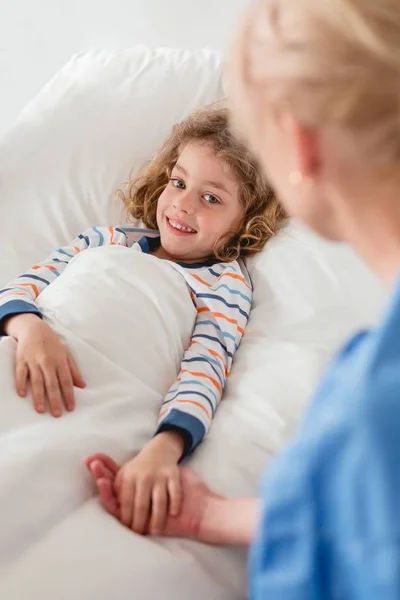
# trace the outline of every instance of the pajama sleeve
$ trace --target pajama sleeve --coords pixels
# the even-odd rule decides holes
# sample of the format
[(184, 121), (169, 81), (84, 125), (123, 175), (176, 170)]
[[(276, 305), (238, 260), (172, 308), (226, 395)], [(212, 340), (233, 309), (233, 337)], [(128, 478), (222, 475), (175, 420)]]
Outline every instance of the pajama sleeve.
[(209, 429), (220, 400), (232, 366), (233, 359), (242, 338), (248, 320), (252, 298), (252, 289), (241, 272), (225, 271), (211, 285), (198, 277), (200, 284), (191, 290), (192, 298), (197, 310), (197, 315), (189, 347), (185, 353), (177, 379), (168, 392), (163, 403), (157, 432), (173, 429), (181, 432), (185, 441), (184, 457), (190, 453), (201, 441)]
[(11, 316), (26, 313), (31, 313), (43, 317), (36, 304), (36, 299), (43, 290), (57, 278), (59, 277), (72, 259), (83, 250), (109, 244), (126, 245), (126, 233), (118, 227), (100, 228), (93, 227), (78, 236), (67, 246), (58, 248), (44, 261), (34, 265), (28, 271), (6, 285), (0, 292), (0, 336), (4, 334), (3, 326), (6, 319)]

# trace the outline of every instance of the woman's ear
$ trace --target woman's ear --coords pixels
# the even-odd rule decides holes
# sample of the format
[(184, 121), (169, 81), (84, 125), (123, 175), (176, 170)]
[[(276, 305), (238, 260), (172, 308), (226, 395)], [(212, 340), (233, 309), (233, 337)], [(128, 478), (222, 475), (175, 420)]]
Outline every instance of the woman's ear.
[(300, 124), (295, 120), (291, 114), (287, 113), (281, 116), (281, 125), (287, 137), (289, 144), (292, 149), (294, 168), (304, 176), (304, 177), (314, 179), (320, 167), (320, 151), (318, 134), (314, 129)]

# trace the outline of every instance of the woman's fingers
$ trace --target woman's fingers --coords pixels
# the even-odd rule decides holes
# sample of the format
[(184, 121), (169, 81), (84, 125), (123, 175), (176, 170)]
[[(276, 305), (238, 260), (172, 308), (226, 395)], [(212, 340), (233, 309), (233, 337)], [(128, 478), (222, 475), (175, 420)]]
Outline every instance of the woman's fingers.
[(87, 456), (86, 462), (89, 463), (95, 460), (99, 460), (100, 461), (112, 472), (114, 476), (119, 472), (121, 468), (119, 464), (114, 461), (110, 456), (103, 453), (97, 453), (88, 457)]
[(99, 478), (96, 482), (100, 497), (101, 503), (106, 510), (115, 517), (118, 518), (120, 517), (119, 507), (117, 498), (114, 494), (112, 484), (110, 480), (106, 478)]

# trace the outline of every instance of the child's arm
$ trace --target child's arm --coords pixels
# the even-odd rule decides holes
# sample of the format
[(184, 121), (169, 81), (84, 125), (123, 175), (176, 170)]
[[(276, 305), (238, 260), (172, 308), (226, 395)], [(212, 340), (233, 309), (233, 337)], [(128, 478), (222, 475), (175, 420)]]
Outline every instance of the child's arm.
[(171, 387), (163, 403), (157, 432), (171, 430), (180, 431), (185, 441), (184, 456), (188, 455), (200, 443), (210, 427), (232, 366), (233, 359), (244, 333), (251, 307), (252, 297), (252, 289), (240, 270), (237, 262), (231, 267), (224, 271), (207, 292), (193, 290), (192, 297), (198, 312), (189, 347), (185, 354), (177, 380)]
[(34, 406), (38, 412), (45, 412), (47, 399), (53, 416), (61, 416), (62, 402), (69, 411), (74, 408), (73, 385), (84, 387), (85, 383), (71, 355), (51, 328), (41, 319), (42, 315), (36, 303), (36, 299), (43, 290), (62, 273), (72, 258), (85, 249), (106, 244), (126, 244), (126, 235), (121, 229), (111, 227), (107, 229), (93, 228), (80, 235), (67, 246), (56, 250), (43, 262), (33, 266), (29, 271), (7, 285), (0, 293), (0, 335), (5, 334), (14, 338), (17, 342), (15, 377), (17, 393), (22, 397), (26, 395), (27, 379), (31, 383)]
[(232, 362), (246, 326), (251, 305), (252, 292), (238, 268), (226, 270), (205, 293), (199, 291), (192, 296), (198, 312), (189, 348), (185, 354), (178, 378), (166, 396), (155, 436), (138, 455), (125, 464), (118, 473), (115, 486), (120, 507), (119, 517), (123, 524), (142, 534), (148, 529), (154, 534), (163, 532), (168, 518), (177, 518), (181, 507), (182, 493), (178, 463), (198, 445), (208, 430), (221, 397)]

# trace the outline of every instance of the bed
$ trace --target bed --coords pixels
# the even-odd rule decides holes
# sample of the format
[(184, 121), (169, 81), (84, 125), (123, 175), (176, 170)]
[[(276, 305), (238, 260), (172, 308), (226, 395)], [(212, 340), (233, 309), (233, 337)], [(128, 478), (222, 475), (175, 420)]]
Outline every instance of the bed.
[[(109, 393), (107, 377), (101, 378), (94, 363), (91, 375), (95, 392), (81, 400), (86, 407), (85, 418), (42, 429), (41, 416), (32, 413), (18, 421), (19, 408), (8, 405), (6, 395), (0, 396), (0, 413), (6, 416), (0, 424), (0, 532), (0, 596), (12, 600), (65, 598), (107, 600), (113, 597), (176, 600), (240, 600), (246, 597), (246, 549), (211, 547), (185, 540), (140, 537), (122, 527), (102, 510), (81, 460), (98, 447), (122, 459), (141, 446), (151, 431), (153, 415), (143, 415), (130, 442), (124, 411), (99, 412), (96, 398)], [(74, 56), (21, 113), (18, 120), (0, 141), (0, 286), (91, 225), (126, 224), (122, 208), (112, 193), (129, 172), (151, 156), (172, 125), (196, 107), (224, 97), (221, 57), (215, 52), (159, 49), (137, 46), (121, 52), (93, 51)], [(210, 435), (188, 462), (216, 491), (233, 496), (256, 495), (259, 475), (297, 427), (319, 375), (331, 356), (350, 332), (374, 322), (385, 294), (376, 280), (346, 246), (333, 246), (292, 222), (256, 257), (247, 262), (254, 287), (254, 299), (251, 317)], [(11, 359), (0, 360), (0, 374), (11, 371)], [(18, 537), (9, 523), (19, 520)], [(41, 459), (30, 465), (31, 452)], [(12, 346), (12, 341), (4, 338), (0, 343)]]

